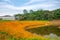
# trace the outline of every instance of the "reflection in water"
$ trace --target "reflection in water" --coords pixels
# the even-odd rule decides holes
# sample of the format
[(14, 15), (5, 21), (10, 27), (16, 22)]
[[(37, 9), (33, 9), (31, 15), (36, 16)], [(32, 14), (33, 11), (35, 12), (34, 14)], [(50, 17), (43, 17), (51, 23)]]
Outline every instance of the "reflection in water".
[(44, 35), (44, 37), (50, 40), (60, 40), (60, 36), (58, 36), (55, 34), (52, 33), (48, 35)]
[(60, 36), (60, 28), (59, 28), (56, 26), (43, 26), (45, 27), (40, 27), (36, 28), (26, 29), (28, 31), (34, 34), (34, 33), (40, 35), (44, 36), (45, 35), (50, 35), (48, 34), (53, 35), (57, 34), (55, 35)]
[(50, 35), (43, 35), (46, 37), (50, 36), (51, 37), (57, 37), (57, 35), (52, 33), (48, 34)]

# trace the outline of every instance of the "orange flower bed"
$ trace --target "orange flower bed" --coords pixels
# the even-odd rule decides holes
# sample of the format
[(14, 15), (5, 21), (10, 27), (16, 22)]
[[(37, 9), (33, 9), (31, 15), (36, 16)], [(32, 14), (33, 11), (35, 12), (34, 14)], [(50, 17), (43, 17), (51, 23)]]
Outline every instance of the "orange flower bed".
[(36, 28), (41, 26), (50, 25), (50, 22), (46, 22), (38, 21), (11, 21), (7, 22), (0, 22), (0, 30), (8, 32), (10, 34), (12, 34), (16, 37), (21, 37), (25, 38), (30, 37), (28, 38), (37, 37), (43, 37), (39, 35), (39, 36), (35, 34), (33, 34), (25, 30), (27, 28)]

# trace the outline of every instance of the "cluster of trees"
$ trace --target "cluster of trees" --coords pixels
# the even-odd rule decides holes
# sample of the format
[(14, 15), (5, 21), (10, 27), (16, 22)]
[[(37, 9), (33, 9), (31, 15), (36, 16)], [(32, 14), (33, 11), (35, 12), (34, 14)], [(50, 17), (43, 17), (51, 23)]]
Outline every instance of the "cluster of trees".
[(53, 10), (52, 11), (46, 10), (41, 10), (43, 9), (35, 11), (31, 10), (28, 12), (25, 8), (23, 11), (24, 14), (16, 14), (15, 16), (16, 18), (19, 17), (18, 19), (21, 20), (51, 20), (60, 19), (60, 7), (59, 9)]

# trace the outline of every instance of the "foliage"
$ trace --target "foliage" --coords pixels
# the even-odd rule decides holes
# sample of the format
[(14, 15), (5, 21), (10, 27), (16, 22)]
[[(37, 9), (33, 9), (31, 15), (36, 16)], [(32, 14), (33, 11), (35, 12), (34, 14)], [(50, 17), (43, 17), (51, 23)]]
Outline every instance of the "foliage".
[(43, 35), (47, 35), (51, 33), (55, 34), (59, 36), (60, 36), (60, 28), (59, 28), (56, 26), (43, 26), (45, 27), (40, 27), (36, 28), (26, 29), (28, 31), (34, 33)]
[(12, 20), (10, 20), (0, 20), (0, 22), (8, 22)]
[(6, 22), (2, 21), (4, 22), (0, 22), (0, 30), (8, 32), (10, 34), (14, 34), (15, 37), (24, 37), (22, 38), (29, 37), (29, 38), (36, 37), (41, 37), (43, 36), (38, 36), (31, 33), (25, 30), (26, 29), (31, 28), (35, 28), (45, 25), (50, 25), (50, 22), (48, 21), (10, 21)]
[(43, 9), (35, 11), (31, 10), (28, 12), (28, 10), (24, 9), (23, 12), (25, 14), (19, 14), (21, 15), (15, 14), (20, 17), (17, 19), (22, 20), (51, 20), (60, 19), (60, 7), (59, 9), (53, 10), (52, 11), (46, 10), (41, 10)]
[(51, 36), (49, 35), (48, 37), (44, 38), (14, 38), (14, 36), (13, 35), (9, 35), (8, 33), (1, 31), (0, 32), (1, 36), (0, 34), (0, 40), (60, 40), (60, 37), (56, 36)]

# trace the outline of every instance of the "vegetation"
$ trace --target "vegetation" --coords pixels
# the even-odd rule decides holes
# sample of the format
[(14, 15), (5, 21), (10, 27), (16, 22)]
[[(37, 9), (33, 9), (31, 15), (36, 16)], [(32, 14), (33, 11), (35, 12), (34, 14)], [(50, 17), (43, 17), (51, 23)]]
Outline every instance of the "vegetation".
[(8, 22), (12, 20), (10, 20), (0, 20), (0, 22)]
[[(24, 14), (16, 14), (15, 17), (17, 20), (25, 20), (25, 21), (9, 21), (9, 20), (0, 20), (0, 25), (2, 25), (0, 26), (0, 30), (2, 30), (2, 31), (0, 31), (0, 40), (60, 40), (60, 37), (59, 36), (60, 36), (60, 28), (58, 28), (57, 26), (55, 26), (55, 23), (54, 26), (51, 25), (51, 22), (48, 21), (46, 20), (60, 20), (60, 8), (59, 9), (53, 10), (52, 11), (49, 11), (49, 10), (43, 10), (41, 9), (41, 10), (37, 10), (37, 11), (30, 10), (29, 12), (25, 9), (23, 11)], [(34, 37), (37, 37), (37, 35), (34, 35), (34, 32), (35, 34), (42, 35), (42, 36), (38, 36), (38, 37), (41, 37), (45, 35), (49, 35), (48, 37), (45, 38), (34, 38)], [(56, 34), (57, 36), (51, 36), (49, 35), (50, 33)], [(26, 20), (35, 20), (35, 21), (26, 21)], [(39, 21), (36, 21), (36, 20), (39, 20)], [(48, 25), (51, 25), (51, 26), (48, 26)], [(42, 20), (41, 22), (40, 20)], [(31, 38), (29, 38), (30, 36)], [(11, 34), (13, 34), (11, 35)], [(16, 38), (16, 37), (18, 37)], [(6, 22), (7, 21), (7, 22)], [(5, 32), (4, 31), (5, 31)], [(7, 32), (7, 33), (6, 32)], [(28, 38), (27, 37), (28, 37)]]
[(28, 31), (32, 33), (34, 33), (42, 35), (47, 35), (51, 33), (55, 34), (59, 36), (60, 36), (60, 28), (59, 28), (56, 26), (46, 26), (42, 27), (35, 28), (29, 29), (25, 29)]
[(24, 14), (16, 14), (15, 17), (19, 16), (17, 17), (19, 17), (18, 20), (55, 20), (60, 19), (60, 7), (59, 9), (53, 10), (52, 11), (46, 10), (41, 10), (43, 9), (35, 11), (31, 10), (28, 12), (25, 8), (23, 11)]
[(43, 25), (50, 25), (50, 22), (48, 21), (10, 21), (6, 22), (2, 21), (4, 22), (0, 22), (0, 30), (4, 31), (10, 34), (12, 34), (16, 37), (21, 37), (25, 38), (30, 37), (28, 38), (37, 37), (41, 37), (43, 36), (38, 36), (31, 33), (25, 30), (25, 29), (30, 28), (35, 28), (39, 27)]
[(10, 35), (7, 33), (3, 31), (0, 31), (0, 40), (60, 40), (60, 37), (56, 36), (52, 36), (51, 38), (50, 34), (47, 38), (16, 38), (12, 35)]

